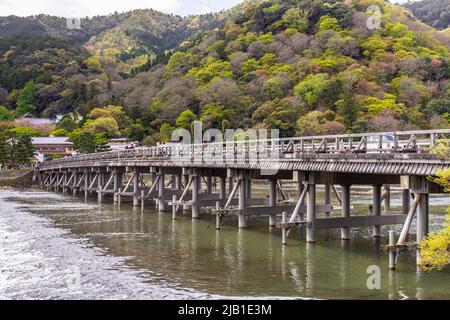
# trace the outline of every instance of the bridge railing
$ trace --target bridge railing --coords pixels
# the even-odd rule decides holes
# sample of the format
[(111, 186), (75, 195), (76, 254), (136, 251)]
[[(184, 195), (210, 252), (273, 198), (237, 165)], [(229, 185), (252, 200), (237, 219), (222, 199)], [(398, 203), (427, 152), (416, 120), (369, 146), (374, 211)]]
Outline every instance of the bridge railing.
[(137, 160), (142, 159), (169, 159), (173, 161), (191, 162), (214, 161), (248, 161), (265, 159), (274, 161), (281, 158), (299, 158), (305, 154), (383, 153), (429, 153), (431, 147), (435, 146), (439, 140), (450, 139), (450, 129), (435, 130), (406, 131), (333, 135), (311, 136), (274, 139), (248, 140), (242, 140), (196, 144), (169, 143), (151, 147), (74, 156), (43, 163), (44, 168), (47, 163), (54, 165), (63, 165), (67, 163), (87, 161), (91, 162), (116, 161), (127, 159)]

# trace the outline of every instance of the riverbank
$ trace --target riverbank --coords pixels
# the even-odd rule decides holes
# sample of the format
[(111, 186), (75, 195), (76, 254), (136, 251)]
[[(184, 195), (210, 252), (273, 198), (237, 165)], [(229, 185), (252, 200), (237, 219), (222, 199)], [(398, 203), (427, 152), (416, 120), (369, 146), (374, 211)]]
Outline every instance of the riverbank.
[(29, 168), (21, 168), (23, 169), (5, 170), (0, 171), (0, 187), (26, 188), (30, 188), (32, 186), (32, 182), (33, 174), (34, 170)]

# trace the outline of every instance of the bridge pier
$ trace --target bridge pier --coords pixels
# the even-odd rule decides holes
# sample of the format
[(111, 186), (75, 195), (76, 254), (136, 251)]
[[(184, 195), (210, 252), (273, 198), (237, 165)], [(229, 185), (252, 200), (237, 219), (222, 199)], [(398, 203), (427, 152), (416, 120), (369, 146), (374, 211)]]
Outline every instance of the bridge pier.
[[(351, 206), (350, 208), (351, 194), (351, 186), (347, 184), (345, 185), (341, 185), (342, 191), (342, 199), (341, 212), (341, 217), (346, 218), (350, 217), (350, 212)], [(350, 230), (348, 227), (345, 227), (341, 228), (341, 239), (344, 240), (349, 240), (350, 238)]]
[(192, 174), (192, 180), (193, 178), (192, 187), (192, 219), (198, 219), (200, 215), (199, 198), (199, 193), (201, 189), (201, 174), (199, 169), (193, 169)]
[(428, 234), (429, 220), (429, 195), (426, 193), (422, 193), (421, 196), (419, 204), (417, 208), (417, 242), (421, 242), (426, 236)]
[[(372, 214), (374, 216), (381, 216), (381, 185), (374, 185), (373, 188), (373, 195)], [(373, 237), (380, 237), (381, 235), (381, 226), (376, 224), (373, 228)]]
[(68, 177), (68, 172), (66, 169), (63, 174), (64, 175), (63, 178), (63, 194), (66, 194), (67, 193)]
[(306, 211), (306, 219), (307, 223), (306, 232), (306, 243), (315, 243), (316, 239), (315, 238), (315, 230), (316, 208), (316, 190), (315, 177), (315, 173), (311, 172), (308, 175), (308, 183)]
[[(274, 207), (276, 206), (277, 196), (277, 180), (275, 179), (269, 179), (269, 206)], [(269, 227), (274, 227), (276, 224), (276, 216), (275, 214), (271, 214), (270, 216), (269, 214)]]
[(159, 171), (157, 175), (159, 179), (158, 182), (158, 195), (157, 200), (158, 212), (161, 213), (165, 211), (165, 204), (164, 200), (165, 194), (165, 175), (166, 174), (162, 173), (162, 168), (159, 168)]
[[(324, 204), (327, 205), (331, 205), (331, 185), (329, 184), (325, 184), (324, 197)], [(326, 211), (325, 214), (326, 217), (329, 217), (331, 213), (330, 211)], [(299, 195), (301, 194), (302, 190), (299, 190)]]
[(406, 189), (402, 190), (402, 204), (403, 214), (408, 214), (410, 209), (410, 204), (411, 196), (410, 191), (409, 189)]
[(389, 184), (385, 184), (384, 187), (384, 192), (383, 196), (384, 204), (384, 210), (386, 215), (389, 214), (390, 214), (391, 209), (390, 205), (391, 199), (391, 189)]
[(139, 206), (139, 179), (140, 175), (136, 168), (134, 168), (133, 173), (133, 179), (132, 184), (133, 182), (133, 206), (135, 207)]
[(90, 181), (90, 177), (91, 175), (89, 171), (87, 170), (86, 169), (86, 174), (84, 180), (84, 195), (85, 199), (87, 199), (89, 191), (88, 190)]
[(241, 172), (238, 178), (239, 190), (239, 201), (238, 208), (239, 206), (238, 224), (239, 228), (247, 228), (247, 219), (246, 215), (247, 199), (247, 193), (248, 189), (247, 182), (248, 179), (245, 176), (245, 172)]
[(112, 173), (114, 178), (113, 179), (113, 185), (114, 199), (114, 203), (118, 203), (119, 201), (119, 193), (123, 183), (123, 176), (122, 172), (118, 172), (118, 170), (114, 170)]

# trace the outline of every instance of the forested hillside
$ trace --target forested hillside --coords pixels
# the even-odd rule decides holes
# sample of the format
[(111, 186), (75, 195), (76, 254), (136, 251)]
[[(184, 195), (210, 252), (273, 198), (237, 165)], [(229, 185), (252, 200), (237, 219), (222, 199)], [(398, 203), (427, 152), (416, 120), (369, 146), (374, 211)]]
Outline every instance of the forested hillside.
[(450, 24), (450, 0), (424, 0), (420, 1), (411, 1), (405, 4), (405, 7), (411, 9), (415, 16), (422, 20), (425, 23), (433, 27), (440, 29), (444, 29), (449, 28)]
[[(350, 1), (320, 0), (271, 0), (267, 1), (248, 1), (229, 11), (214, 15), (183, 18), (168, 16), (164, 24), (155, 24), (155, 12), (138, 10), (128, 13), (126, 17), (97, 24), (98, 31), (111, 22), (110, 26), (87, 40), (71, 36), (44, 36), (39, 42), (20, 37), (4, 37), (0, 39), (0, 102), (16, 116), (33, 105), (37, 115), (50, 115), (75, 111), (86, 117), (84, 121), (71, 123), (63, 133), (74, 132), (75, 141), (81, 134), (116, 136), (126, 135), (150, 143), (167, 138), (174, 127), (189, 127), (193, 120), (202, 120), (207, 127), (228, 128), (279, 128), (284, 136), (293, 135), (448, 127), (450, 118), (450, 34), (436, 30), (422, 23), (406, 9), (383, 1), (354, 0)], [(380, 28), (368, 28), (368, 19), (380, 19)], [(381, 10), (381, 16), (366, 9), (375, 3)], [(0, 23), (0, 34), (8, 34), (3, 29)], [(188, 29), (182, 34), (178, 28)]]

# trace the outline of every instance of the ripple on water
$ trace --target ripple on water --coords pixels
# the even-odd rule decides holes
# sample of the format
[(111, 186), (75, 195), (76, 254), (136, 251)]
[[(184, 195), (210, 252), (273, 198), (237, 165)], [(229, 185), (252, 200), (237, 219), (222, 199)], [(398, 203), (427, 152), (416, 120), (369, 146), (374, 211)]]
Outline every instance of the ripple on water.
[[(126, 257), (117, 257), (106, 255), (104, 251), (89, 244), (88, 240), (77, 238), (67, 230), (55, 227), (50, 220), (27, 212), (21, 208), (23, 204), (5, 201), (5, 198), (11, 198), (19, 195), (17, 191), (1, 190), (0, 198), (0, 298), (5, 299), (160, 299), (182, 299), (213, 298), (213, 296), (193, 290), (177, 288), (177, 283), (171, 283), (167, 280), (152, 276), (150, 272), (132, 269), (126, 265)], [(27, 197), (43, 197), (38, 193), (26, 193)], [(56, 199), (60, 197), (47, 195), (46, 200), (50, 198)]]

